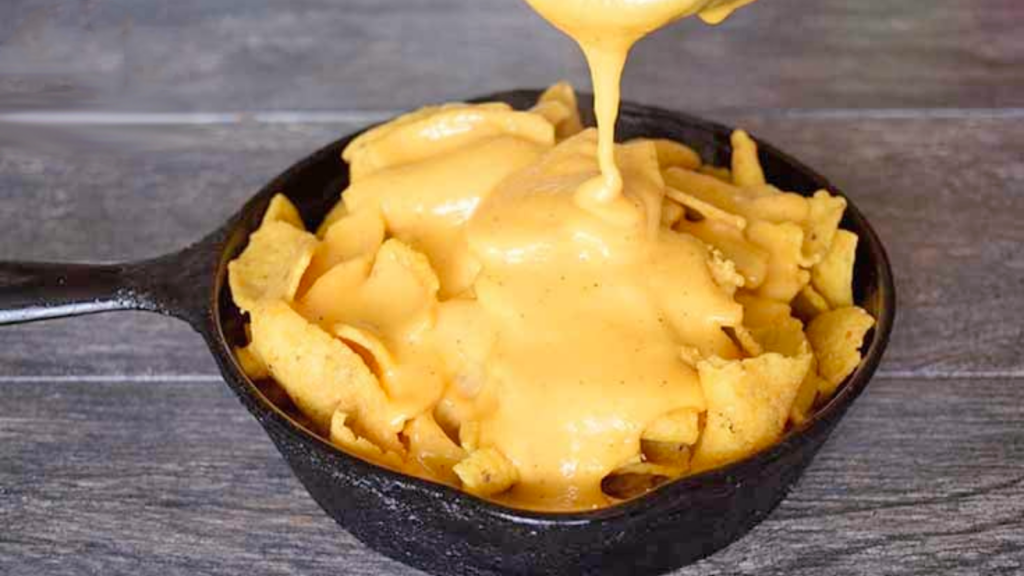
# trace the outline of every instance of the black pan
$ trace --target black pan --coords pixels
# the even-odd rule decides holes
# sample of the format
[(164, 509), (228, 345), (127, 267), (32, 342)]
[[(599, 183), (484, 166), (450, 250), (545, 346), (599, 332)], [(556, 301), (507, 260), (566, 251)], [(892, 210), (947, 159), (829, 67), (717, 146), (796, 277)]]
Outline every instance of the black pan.
[[(842, 226), (859, 234), (855, 298), (879, 321), (867, 340), (864, 361), (831, 401), (804, 426), (787, 434), (779, 443), (728, 467), (673, 481), (645, 495), (607, 509), (581, 513), (545, 513), (521, 511), (481, 500), (451, 488), (398, 474), (346, 454), (307, 430), (244, 375), (231, 350), (243, 342), (243, 318), (232, 303), (226, 283), (226, 264), (241, 252), (275, 192), (283, 192), (298, 206), (307, 226), (317, 226), (347, 184), (347, 169), (340, 152), (355, 135), (350, 135), (306, 158), (267, 185), (219, 230), (182, 252), (138, 263), (119, 265), (84, 265), (21, 263), (0, 264), (0, 325), (117, 310), (146, 310), (183, 319), (204, 337), (227, 383), (262, 426), (308, 492), (331, 517), (368, 546), (392, 558), (434, 574), (484, 575), (499, 574), (658, 574), (698, 560), (735, 541), (770, 513), (795, 483), (851, 404), (863, 392), (882, 357), (894, 319), (895, 295), (889, 262), (880, 240), (851, 201)], [(706, 161), (725, 166), (731, 156), (728, 127), (652, 107), (624, 104), (618, 128), (623, 138), (641, 136), (670, 138), (692, 145)], [(783, 189), (809, 194), (821, 188), (840, 193), (821, 176), (770, 145), (760, 141), (760, 157), (769, 180)], [(533, 104), (540, 93), (526, 90), (498, 94), (479, 99), (504, 101), (523, 109)]]

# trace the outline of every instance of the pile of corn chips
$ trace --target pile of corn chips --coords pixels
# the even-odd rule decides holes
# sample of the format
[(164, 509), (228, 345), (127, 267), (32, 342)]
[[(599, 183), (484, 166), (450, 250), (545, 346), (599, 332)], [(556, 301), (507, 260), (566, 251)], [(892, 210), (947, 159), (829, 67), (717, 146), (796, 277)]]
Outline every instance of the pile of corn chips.
[[(696, 349), (681, 349), (680, 359), (698, 372), (708, 410), (680, 410), (651, 423), (643, 434), (643, 457), (609, 477), (608, 492), (630, 494), (657, 484), (656, 480), (713, 468), (740, 459), (776, 442), (789, 426), (804, 424), (860, 364), (862, 343), (875, 320), (854, 302), (853, 278), (858, 236), (839, 227), (847, 201), (822, 190), (809, 197), (777, 189), (766, 181), (755, 142), (742, 130), (732, 134), (733, 156), (729, 168), (703, 164), (699, 155), (681, 143), (654, 140), (666, 187), (661, 226), (701, 239), (715, 255), (711, 270), (744, 309), (743, 324), (727, 331), (744, 356), (735, 360), (703, 356)], [(389, 379), (420, 378), (425, 391), (448, 386), (418, 350), (415, 338), (395, 338), (393, 334), (415, 334), (432, 326), (445, 284), (428, 256), (398, 239), (377, 211), (350, 212), (341, 201), (314, 233), (308, 231), (294, 206), (282, 195), (277, 195), (243, 253), (229, 265), (230, 286), (235, 303), (249, 318), (250, 345), (236, 350), (240, 366), (254, 380), (271, 379), (281, 386), (315, 431), (348, 452), (383, 465), (490, 496), (506, 491), (518, 481), (515, 467), (495, 449), (477, 446), (472, 426), (464, 426), (454, 434), (439, 424), (429, 404), (410, 420), (410, 406), (396, 406), (389, 396)], [(545, 126), (563, 140), (582, 130), (572, 88), (560, 83), (547, 92), (534, 110), (513, 117), (505, 104), (478, 105), (481, 115), (499, 118), (488, 124), (494, 132), (513, 131), (521, 138), (542, 138)], [(354, 180), (408, 160), (374, 153), (375, 139), (417, 138), (426, 122), (450, 122), (460, 107), (432, 107), (402, 118), (358, 140), (346, 152)], [(465, 144), (455, 130), (452, 137), (433, 144), (452, 151)], [(385, 301), (375, 287), (386, 284), (403, 296)]]

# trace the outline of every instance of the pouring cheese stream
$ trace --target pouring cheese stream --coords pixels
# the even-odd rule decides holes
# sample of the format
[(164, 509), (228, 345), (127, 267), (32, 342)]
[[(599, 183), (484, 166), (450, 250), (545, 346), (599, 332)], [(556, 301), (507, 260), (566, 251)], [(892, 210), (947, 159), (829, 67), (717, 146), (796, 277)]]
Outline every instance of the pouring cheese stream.
[[(646, 34), (674, 20), (696, 14), (714, 23), (748, 0), (527, 0), (537, 11), (579, 42), (592, 68), (599, 131), (582, 129), (572, 89), (556, 84), (531, 111), (515, 111), (503, 103), (426, 107), (362, 134), (345, 149), (351, 184), (316, 236), (305, 232), (297, 212), (282, 196), (275, 200), (243, 255), (231, 264), (229, 278), (235, 303), (251, 316), (251, 345), (238, 353), (249, 375), (275, 379), (316, 429), (350, 452), (400, 470), (450, 484), (514, 506), (548, 510), (585, 510), (613, 503), (602, 483), (610, 478), (667, 478), (732, 461), (776, 440), (791, 415), (805, 416), (821, 384), (801, 322), (790, 316), (789, 302), (810, 285), (810, 268), (826, 257), (845, 203), (828, 195), (808, 199), (766, 187), (752, 142), (740, 133), (729, 183), (696, 171), (701, 159), (684, 145), (643, 139), (615, 145), (620, 76), (630, 48)], [(690, 209), (700, 214), (700, 222), (681, 218)]]
[(542, 16), (577, 42), (584, 54), (590, 67), (595, 97), (595, 112), (599, 129), (599, 154), (601, 178), (586, 182), (577, 193), (577, 201), (588, 209), (614, 216), (616, 205), (621, 205), (622, 179), (614, 158), (615, 126), (619, 110), (621, 77), (630, 49), (643, 37), (673, 21), (696, 14), (709, 23), (719, 23), (729, 16), (734, 10), (755, 0), (525, 0)]

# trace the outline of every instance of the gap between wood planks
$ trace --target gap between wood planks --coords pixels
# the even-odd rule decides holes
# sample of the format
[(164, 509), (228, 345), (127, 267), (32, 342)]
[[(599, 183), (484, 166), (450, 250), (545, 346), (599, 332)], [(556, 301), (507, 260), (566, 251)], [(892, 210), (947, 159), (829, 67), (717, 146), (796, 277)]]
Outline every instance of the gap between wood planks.
[[(191, 125), (274, 124), (361, 123), (377, 122), (396, 116), (404, 111), (397, 110), (273, 111), (180, 112), (99, 112), (53, 110), (44, 111), (0, 112), (0, 124), (12, 124), (46, 126)], [(820, 119), (1024, 119), (1024, 107), (1004, 108), (875, 108), (855, 109), (749, 108), (730, 108), (694, 111), (705, 114), (773, 118)]]

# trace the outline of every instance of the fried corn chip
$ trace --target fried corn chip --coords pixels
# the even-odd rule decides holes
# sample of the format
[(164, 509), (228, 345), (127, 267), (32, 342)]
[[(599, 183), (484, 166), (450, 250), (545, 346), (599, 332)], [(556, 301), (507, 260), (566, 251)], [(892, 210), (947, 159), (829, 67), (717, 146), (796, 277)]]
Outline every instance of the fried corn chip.
[[(467, 419), (467, 413), (471, 407), (451, 396), (442, 396), (441, 398), (433, 408), (432, 413), (435, 421), (450, 438), (455, 439), (459, 439), (460, 428)], [(473, 451), (465, 448), (460, 440), (458, 440), (459, 445), (469, 452)], [(445, 377), (449, 382), (452, 379), (445, 373)]]
[(467, 452), (456, 444), (448, 437), (429, 413), (418, 416), (406, 424), (403, 435), (407, 440), (409, 452), (418, 464), (423, 467), (430, 476), (441, 480), (446, 483), (458, 486), (459, 480), (453, 470), (454, 466), (466, 458)]
[(548, 101), (538, 101), (530, 111), (543, 117), (556, 128), (556, 140), (562, 140), (558, 135), (558, 126), (570, 120), (572, 112), (563, 103), (556, 101), (550, 100)]
[(568, 82), (562, 81), (551, 86), (542, 94), (535, 109), (538, 113), (545, 114), (540, 110), (545, 108), (550, 109), (556, 106), (562, 108), (562, 113), (558, 114), (557, 118), (548, 117), (549, 121), (555, 126), (557, 140), (562, 141), (577, 134), (583, 130), (583, 125), (580, 117), (577, 99), (574, 89)]
[(348, 215), (349, 211), (343, 199), (333, 206), (317, 229), (316, 234), (319, 239), (323, 239), (330, 228), (335, 223)]
[(676, 226), (677, 230), (695, 237), (718, 250), (729, 260), (735, 264), (737, 272), (743, 276), (745, 288), (756, 289), (763, 283), (767, 273), (769, 258), (769, 253), (759, 246), (747, 240), (743, 232), (734, 226), (717, 221), (705, 219), (699, 222), (692, 222), (685, 220), (678, 222)]
[(344, 421), (358, 436), (365, 438), (385, 450), (402, 451), (397, 435), (402, 426), (401, 419), (397, 421), (377, 380), (360, 357), (343, 343), (307, 320), (283, 301), (274, 301), (262, 305), (251, 313), (254, 351), (264, 360), (270, 374), (286, 391), (298, 408), (322, 431), (329, 431), (334, 413), (338, 409), (351, 419)]
[[(803, 225), (810, 214), (810, 206), (807, 198), (793, 193), (783, 192), (771, 186), (763, 185), (740, 187), (698, 172), (676, 168), (670, 168), (662, 173), (667, 186), (713, 206), (723, 212), (742, 219), (748, 223), (759, 220), (775, 223), (791, 222)], [(674, 198), (678, 201), (683, 202), (682, 198)], [(694, 210), (701, 212), (695, 205)]]
[(506, 491), (519, 481), (519, 475), (515, 466), (501, 452), (494, 448), (483, 448), (473, 452), (466, 458), (454, 466), (454, 471), (461, 481), (466, 491), (479, 496), (491, 496)]
[(660, 416), (648, 424), (641, 436), (641, 440), (669, 443), (692, 445), (696, 442), (699, 435), (699, 416), (700, 412), (692, 408), (681, 408), (669, 412)]
[(743, 287), (745, 283), (744, 277), (737, 272), (735, 263), (723, 256), (721, 252), (713, 247), (708, 246), (711, 257), (708, 261), (708, 266), (715, 282), (718, 286), (731, 295), (735, 293), (737, 289)]
[(462, 448), (469, 452), (474, 452), (479, 449), (479, 444), (481, 432), (480, 423), (475, 421), (466, 421), (459, 428), (459, 442)]
[(291, 201), (284, 195), (279, 193), (274, 195), (270, 202), (261, 222), (261, 227), (271, 222), (283, 222), (291, 225), (301, 230), (305, 231), (305, 226), (297, 209)]
[(820, 262), (826, 255), (834, 241), (839, 225), (847, 206), (846, 200), (842, 197), (830, 195), (826, 190), (816, 192), (808, 201), (810, 210), (805, 225), (806, 233), (804, 249), (804, 254), (807, 260), (813, 264)]
[(812, 355), (808, 353), (795, 357), (786, 357), (780, 354), (770, 353), (751, 359), (728, 361), (715, 358), (701, 362), (698, 366), (701, 385), (707, 401), (706, 425), (695, 450), (692, 465), (695, 470), (705, 470), (745, 457), (777, 441), (783, 431), (796, 395), (810, 368)]
[(861, 361), (860, 349), (867, 333), (874, 325), (875, 321), (866, 311), (858, 307), (844, 307), (821, 314), (808, 326), (806, 334), (818, 360), (818, 371), (823, 380), (824, 387), (819, 390), (823, 396), (828, 397), (832, 395), (837, 387), (854, 371)]
[(641, 452), (645, 461), (675, 468), (682, 472), (688, 469), (692, 455), (692, 445), (684, 443), (653, 441), (641, 439)]
[(765, 194), (751, 200), (747, 204), (742, 206), (744, 213), (751, 219), (763, 220), (775, 223), (790, 222), (801, 224), (805, 222), (809, 216), (811, 208), (808, 199), (800, 195), (792, 193), (779, 191), (771, 187), (757, 187), (757, 190)]
[(372, 261), (368, 258), (357, 258), (336, 265), (318, 279), (309, 290), (304, 293), (298, 302), (298, 308), (304, 316), (325, 327), (331, 327), (338, 324), (351, 323), (342, 320), (343, 315), (335, 312), (335, 303), (339, 300), (337, 294), (351, 294), (360, 289), (368, 277), (372, 266)]
[(696, 368), (697, 364), (704, 358), (699, 348), (692, 346), (685, 345), (680, 347), (680, 358), (684, 363), (693, 368)]
[(261, 302), (272, 300), (292, 300), (297, 292), (303, 275), (312, 258), (318, 242), (314, 236), (282, 221), (270, 221), (250, 236), (248, 245), (241, 255), (228, 264), (229, 283), (234, 301), (242, 311), (251, 313)]
[(439, 281), (428, 260), (423, 254), (395, 239), (389, 239), (382, 246), (377, 255), (375, 263), (367, 282), (366, 290), (371, 300), (381, 299), (365, 303), (369, 307), (391, 308), (389, 316), (402, 320), (432, 309), (436, 306)]
[(662, 227), (669, 228), (673, 228), (685, 215), (685, 209), (679, 204), (666, 197), (663, 201), (660, 218)]
[(660, 166), (663, 170), (672, 167), (676, 167), (691, 170), (696, 170), (701, 167), (702, 163), (701, 159), (698, 153), (688, 146), (672, 140), (664, 139), (650, 139), (654, 144), (656, 149), (658, 161)]
[(758, 157), (757, 143), (743, 130), (736, 130), (731, 134), (732, 154), (732, 173), (735, 184), (742, 187), (759, 186), (767, 183)]
[[(825, 299), (815, 288), (811, 283), (802, 288), (792, 302), (794, 314), (800, 319), (805, 322), (809, 322), (819, 315), (831, 309), (828, 302)], [(813, 283), (813, 270), (812, 272), (812, 281)]]
[(397, 364), (394, 357), (378, 336), (367, 329), (345, 324), (338, 324), (333, 327), (332, 332), (354, 351), (362, 357), (367, 366), (379, 380), (396, 370)]
[(717, 221), (731, 226), (739, 230), (744, 230), (747, 225), (747, 220), (741, 216), (725, 211), (692, 195), (686, 193), (668, 186), (665, 191), (666, 196), (688, 209), (695, 212), (705, 219)]
[(555, 127), (545, 118), (539, 114), (515, 111), (503, 103), (453, 104), (425, 108), (373, 129), (353, 140), (343, 152), (343, 158), (350, 164), (350, 178), (353, 184), (385, 169), (422, 160), (461, 148), (474, 142), (503, 135), (512, 136), (542, 145), (553, 145), (555, 141)]
[(359, 437), (348, 425), (352, 415), (338, 409), (332, 416), (330, 424), (329, 437), (332, 443), (349, 453), (355, 456), (396, 469), (403, 468), (404, 460), (401, 454), (388, 450), (384, 450), (365, 438)]
[(369, 275), (360, 279), (362, 258), (358, 258), (336, 266), (318, 280), (300, 301), (300, 307), (304, 314), (325, 326), (345, 324), (369, 327), (386, 338), (393, 332), (406, 329), (413, 325), (432, 321), (436, 311), (439, 282), (425, 256), (397, 240), (389, 239), (381, 246)]
[(740, 214), (744, 212), (745, 204), (756, 197), (755, 193), (722, 181), (714, 177), (697, 172), (678, 168), (669, 168), (662, 173), (666, 185), (695, 197), (726, 212), (734, 214)]
[(852, 232), (840, 229), (836, 233), (830, 249), (824, 258), (811, 271), (812, 284), (833, 309), (853, 305), (853, 282), (858, 236)]
[[(744, 187), (744, 190), (750, 194), (755, 198), (762, 198), (776, 196), (784, 193), (781, 189), (771, 184), (766, 183), (766, 184)], [(789, 193), (798, 196), (797, 194)]]
[(764, 349), (760, 342), (756, 339), (750, 329), (744, 326), (727, 327), (725, 329), (730, 336), (748, 357), (755, 357), (764, 353)]
[(765, 352), (777, 353), (789, 357), (796, 357), (810, 352), (810, 348), (805, 334), (803, 325), (798, 319), (790, 317), (767, 326), (751, 329), (751, 334)]
[(305, 273), (299, 292), (300, 297), (325, 273), (337, 264), (354, 258), (365, 257), (373, 258), (383, 243), (385, 235), (385, 223), (378, 210), (368, 209), (343, 217), (331, 225), (320, 244), (317, 248)]
[(368, 275), (362, 266), (365, 258), (357, 258), (335, 266), (316, 283), (297, 305), (300, 311), (321, 326), (337, 335), (364, 359), (388, 397), (398, 406), (402, 405), (409, 415), (427, 411), (440, 397), (445, 385), (443, 360), (434, 355), (434, 351), (421, 345), (420, 338), (431, 334), (426, 331), (435, 324), (438, 304), (437, 296), (438, 282), (425, 257), (397, 240), (391, 239), (382, 246)]
[(695, 170), (702, 174), (713, 177), (721, 181), (729, 184), (733, 184), (733, 179), (731, 169), (724, 167), (719, 167), (708, 164), (704, 164)]
[(256, 353), (251, 344), (246, 347), (236, 347), (234, 350), (236, 358), (244, 373), (253, 381), (265, 379), (269, 377), (269, 372), (264, 362)]
[(749, 225), (746, 231), (746, 238), (769, 253), (769, 258), (765, 280), (757, 290), (757, 295), (784, 302), (790, 302), (810, 280), (810, 273), (800, 267), (804, 264), (801, 251), (804, 238), (804, 231), (799, 225), (789, 222), (776, 224), (757, 220)]
[(743, 305), (744, 311), (743, 324), (749, 328), (758, 328), (769, 327), (784, 321), (791, 317), (791, 309), (788, 304), (771, 299), (762, 297), (745, 290), (740, 290), (735, 296), (736, 301)]
[(798, 391), (793, 403), (790, 414), (790, 420), (797, 426), (801, 425), (810, 419), (815, 401), (822, 384), (822, 380), (817, 371), (817, 360), (812, 358), (812, 364), (807, 374)]

